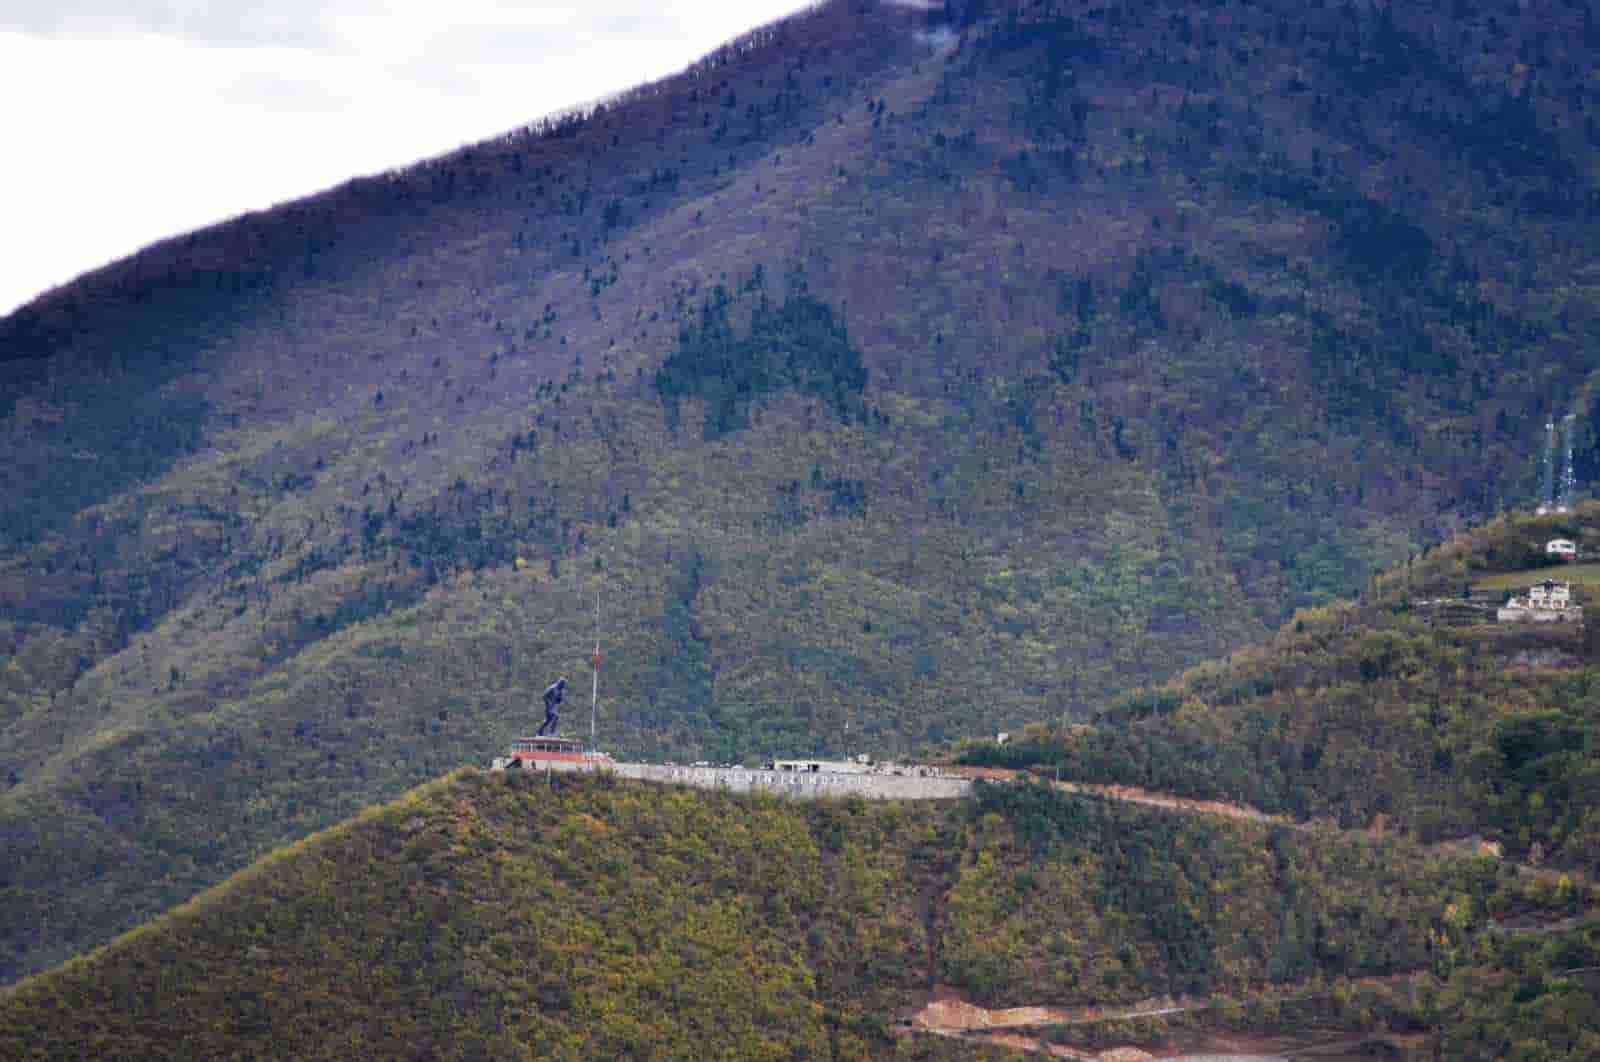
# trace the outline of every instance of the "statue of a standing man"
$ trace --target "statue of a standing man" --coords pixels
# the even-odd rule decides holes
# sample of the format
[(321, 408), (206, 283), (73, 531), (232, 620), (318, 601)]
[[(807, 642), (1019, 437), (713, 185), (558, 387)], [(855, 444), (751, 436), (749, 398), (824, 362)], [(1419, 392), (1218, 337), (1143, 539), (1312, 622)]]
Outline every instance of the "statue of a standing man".
[(566, 677), (561, 677), (544, 691), (543, 698), (545, 713), (545, 719), (538, 732), (538, 736), (555, 736), (559, 723), (559, 707), (562, 702), (567, 682)]

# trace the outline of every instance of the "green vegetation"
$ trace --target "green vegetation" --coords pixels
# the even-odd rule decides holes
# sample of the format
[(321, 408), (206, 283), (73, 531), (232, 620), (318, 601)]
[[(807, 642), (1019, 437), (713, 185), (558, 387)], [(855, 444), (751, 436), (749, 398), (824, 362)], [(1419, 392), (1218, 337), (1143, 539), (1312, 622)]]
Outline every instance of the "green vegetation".
[(1098, 800), (1064, 796), (1042, 785), (979, 785), (973, 849), (951, 894), (944, 957), (946, 977), (981, 1000), (1010, 1005), (1029, 995), (1056, 1003), (1132, 1002), (1155, 995), (1243, 994), (1269, 983), (1296, 983), (1311, 978), (1378, 976), (1451, 964), (1439, 952), (1447, 933), (1442, 912), (1453, 903), (1473, 925), (1527, 901), (1528, 890), (1510, 869), (1485, 858), (1428, 858), (1413, 844), (1233, 823), (1222, 820), (1137, 809)]
[(858, 405), (868, 377), (859, 353), (850, 346), (846, 332), (825, 303), (804, 295), (792, 296), (775, 309), (763, 302), (754, 309), (747, 338), (736, 339), (728, 319), (730, 296), (719, 284), (702, 310), (699, 326), (683, 330), (678, 347), (656, 374), (655, 388), (673, 411), (682, 397), (693, 396), (706, 400), (705, 436), (710, 440), (749, 425), (749, 404), (758, 397), (791, 388), (819, 397), (838, 415), (849, 415)]
[[(6, 482), (18, 488), (0, 510), (0, 539), (22, 546), (32, 545), (86, 508), (139, 482), (159, 478), (172, 464), (198, 447), (209, 408), (203, 397), (191, 394), (167, 395), (161, 389), (164, 378), (139, 377), (114, 383), (86, 379), (75, 386), (70, 400), (75, 415), (38, 424), (26, 447), (5, 472)], [(80, 593), (68, 604), (66, 614), (47, 605), (35, 611), (24, 604), (16, 614), (19, 618), (72, 625), (93, 602), (93, 595)]]
[[(857, 977), (856, 962), (920, 970), (921, 927), (913, 913), (895, 933), (892, 909), (879, 906), (881, 946), (867, 941), (829, 958), (806, 941), (844, 934), (839, 919), (882, 896), (883, 870), (855, 866), (860, 839), (836, 845), (837, 873), (829, 874), (805, 816), (774, 800), (735, 802), (606, 783), (492, 778), (468, 772), (274, 855), (228, 884), (86, 961), (25, 985), (5, 1000), (7, 1057), (70, 1057), (115, 1050), (138, 1057), (222, 1057), (264, 1050), (301, 1057), (434, 1053), (446, 1057), (774, 1057), (863, 1053), (866, 1036), (882, 1044), (843, 987)], [(888, 992), (891, 978), (874, 979), (872, 992)], [(856, 897), (854, 889), (877, 885), (871, 898)]]
[(1552, 570), (1544, 571), (1527, 570), (1495, 574), (1477, 579), (1472, 585), (1474, 589), (1502, 591), (1524, 591), (1534, 582), (1544, 578), (1551, 578), (1584, 587), (1600, 585), (1600, 564), (1564, 564), (1558, 567), (1548, 566)]
[(1443, 1029), (1439, 1047), (1444, 1056), (1470, 1062), (1510, 1059), (1582, 1060), (1600, 1054), (1600, 1006), (1596, 1002), (1597, 969), (1600, 965), (1600, 924), (1592, 920), (1571, 931), (1549, 937), (1498, 935), (1480, 939), (1474, 961), (1459, 968), (1448, 980), (1429, 1008)]
[[(1265, 647), (1193, 669), (1166, 686), (1137, 691), (1109, 707), (1096, 727), (1036, 728), (1009, 745), (974, 744), (962, 753), (970, 763), (1059, 768), (1063, 777), (1131, 784), (1185, 795), (1245, 801), (1266, 811), (1360, 827), (1382, 823), (1429, 841), (1480, 834), (1502, 843), (1509, 855), (1587, 868), (1600, 868), (1600, 674), (1593, 637), (1566, 625), (1546, 630), (1490, 625), (1459, 627), (1432, 618), (1422, 603), (1474, 581), (1498, 559), (1523, 559), (1521, 544), (1563, 533), (1592, 542), (1600, 507), (1589, 503), (1567, 517), (1498, 519), (1379, 579), (1366, 602), (1301, 613)], [(1557, 572), (1536, 568), (1503, 577), (1524, 582)]]
[[(806, 804), (586, 778), (489, 775), (467, 769), (275, 853), (224, 884), (100, 950), (0, 994), (0, 1052), (9, 1058), (228, 1057), (267, 1053), (305, 1058), (430, 1054), (447, 1057), (973, 1058), (970, 1054), (888, 1035), (894, 1015), (923, 1001), (935, 978), (970, 997), (1002, 1004), (1140, 999), (1160, 991), (1259, 987), (1271, 980), (1452, 966), (1447, 950), (1468, 946), (1497, 907), (1540, 903), (1511, 871), (1479, 858), (1431, 857), (1399, 841), (1383, 844), (1187, 820), (1061, 796), (1038, 786), (984, 788), (971, 804), (870, 805), (857, 800)], [(1572, 891), (1542, 902), (1548, 918), (1586, 899)]]
[[(14, 860), (0, 868), (0, 978), (34, 971), (126, 929), (270, 850), (462, 763), (481, 763), (536, 719), (537, 692), (557, 673), (582, 681), (598, 591), (607, 661), (598, 713), (603, 742), (619, 755), (728, 760), (811, 752), (892, 754), (1040, 720), (1065, 725), (1355, 592), (1450, 531), (1533, 494), (1545, 419), (1594, 406), (1593, 164), (1592, 23), (1574, 11), (1302, 4), (1099, 5), (1022, 0), (928, 13), (890, 4), (830, 3), (732, 43), (682, 74), (601, 107), (157, 246), (59, 290), (0, 323), (0, 840)], [(1456, 704), (1449, 681), (1404, 669), (1589, 658), (1571, 646), (1438, 644), (1398, 612), (1373, 637), (1395, 640), (1395, 675), (1365, 679), (1386, 651), (1329, 635), (1307, 647), (1355, 675), (1316, 704), (1336, 722), (1283, 731), (1272, 708), (1247, 721), (1229, 704), (1171, 737), (1081, 753), (1104, 768), (1316, 815), (1396, 818), (1422, 835), (1491, 827), (1518, 851), (1589, 851), (1583, 748), (1589, 689), (1489, 678), (1485, 708)], [(1528, 742), (1464, 720), (1553, 711), (1517, 781), (1482, 774)], [(1361, 781), (1359, 755), (1375, 724), (1343, 723), (1377, 681), (1384, 718), (1383, 787)], [(1505, 565), (1446, 572), (1428, 555), (1407, 576), (1452, 599)], [(1517, 810), (1522, 788), (1549, 775), (1551, 805)], [(1579, 433), (1579, 466), (1592, 479), (1600, 435)]]

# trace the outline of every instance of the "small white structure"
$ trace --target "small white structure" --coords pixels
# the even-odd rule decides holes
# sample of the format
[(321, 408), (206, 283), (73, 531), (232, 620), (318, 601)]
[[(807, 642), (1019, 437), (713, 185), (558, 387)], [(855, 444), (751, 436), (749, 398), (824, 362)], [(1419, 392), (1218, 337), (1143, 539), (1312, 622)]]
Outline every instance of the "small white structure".
[(1569, 539), (1557, 538), (1546, 543), (1545, 551), (1547, 555), (1561, 558), (1568, 561), (1575, 560), (1577, 553), (1576, 543)]
[(853, 760), (845, 761), (815, 760), (776, 760), (768, 762), (767, 769), (783, 772), (845, 774), (868, 774), (873, 772), (872, 765)]
[(938, 766), (921, 764), (906, 764), (889, 761), (876, 761), (865, 755), (859, 755), (848, 761), (814, 760), (773, 760), (766, 763), (763, 769), (784, 774), (865, 775), (931, 778), (945, 776)]
[(1503, 607), (1497, 610), (1496, 617), (1501, 622), (1582, 622), (1583, 608), (1572, 603), (1569, 583), (1547, 580), (1531, 586), (1525, 596), (1512, 596)]

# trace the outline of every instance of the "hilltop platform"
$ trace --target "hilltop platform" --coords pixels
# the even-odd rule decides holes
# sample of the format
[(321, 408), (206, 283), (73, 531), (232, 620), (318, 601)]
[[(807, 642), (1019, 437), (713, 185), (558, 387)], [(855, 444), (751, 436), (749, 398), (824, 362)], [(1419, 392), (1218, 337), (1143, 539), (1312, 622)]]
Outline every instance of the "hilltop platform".
[[(766, 791), (797, 800), (851, 795), (880, 800), (921, 800), (960, 799), (971, 795), (972, 779), (944, 775), (931, 768), (906, 766), (902, 773), (872, 772), (799, 771), (794, 769), (693, 766), (621, 762), (593, 757), (586, 760), (541, 760), (533, 769), (565, 773), (604, 771), (624, 778), (732, 792)], [(493, 770), (507, 769), (499, 760)]]

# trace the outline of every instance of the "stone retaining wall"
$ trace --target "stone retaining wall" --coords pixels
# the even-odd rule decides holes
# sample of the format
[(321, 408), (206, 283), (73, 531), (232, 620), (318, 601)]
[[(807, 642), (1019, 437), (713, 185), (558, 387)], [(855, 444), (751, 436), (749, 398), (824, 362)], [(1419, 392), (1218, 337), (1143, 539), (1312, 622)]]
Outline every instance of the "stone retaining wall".
[(550, 764), (552, 769), (563, 771), (608, 770), (621, 777), (654, 782), (733, 792), (766, 791), (797, 799), (856, 795), (867, 799), (911, 800), (958, 799), (971, 795), (971, 779), (954, 777), (783, 771), (741, 768), (722, 768), (615, 762), (601, 766), (586, 764)]

